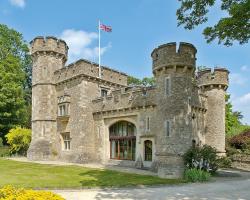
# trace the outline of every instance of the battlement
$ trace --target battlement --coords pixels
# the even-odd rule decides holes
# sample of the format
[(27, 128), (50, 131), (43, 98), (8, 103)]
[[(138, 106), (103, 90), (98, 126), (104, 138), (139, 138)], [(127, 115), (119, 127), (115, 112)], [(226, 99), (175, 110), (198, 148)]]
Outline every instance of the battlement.
[(212, 68), (206, 68), (202, 70), (198, 71), (197, 76), (197, 80), (198, 84), (200, 87), (215, 86), (224, 87), (222, 88), (227, 89), (228, 85), (228, 77), (229, 71), (225, 68), (216, 67), (213, 71)]
[[(73, 77), (75, 77), (81, 75), (85, 75), (91, 77), (98, 77), (99, 73), (99, 67), (96, 63), (88, 61), (88, 60), (81, 59), (75, 62), (67, 66), (54, 72), (55, 78), (55, 80), (57, 83), (65, 81)], [(127, 84), (127, 76), (126, 74), (110, 68), (103, 66), (101, 68), (102, 72), (102, 76), (101, 79), (105, 81), (111, 82), (117, 84), (126, 86)]]
[(141, 108), (151, 106), (155, 107), (154, 106), (156, 105), (155, 100), (155, 88), (153, 87), (128, 87), (124, 88), (118, 89), (112, 91), (111, 94), (105, 97), (100, 97), (98, 98), (93, 100), (92, 102), (94, 106), (94, 113), (97, 112), (109, 111), (114, 110), (119, 110), (119, 109), (123, 110), (123, 108)]
[(57, 37), (50, 36), (44, 37), (40, 36), (35, 38), (30, 42), (31, 48), (31, 54), (35, 55), (36, 53), (43, 52), (53, 52), (64, 57), (65, 61), (67, 59), (68, 51), (68, 47), (65, 41), (55, 38)]
[(174, 42), (170, 43), (169, 43), (162, 45), (161, 45), (157, 48), (155, 48), (151, 54), (151, 56), (153, 60), (153, 71), (172, 66), (186, 66), (194, 68), (195, 67), (196, 57), (197, 50), (196, 50), (195, 46), (189, 43), (181, 42), (178, 49), (177, 48), (177, 44)]

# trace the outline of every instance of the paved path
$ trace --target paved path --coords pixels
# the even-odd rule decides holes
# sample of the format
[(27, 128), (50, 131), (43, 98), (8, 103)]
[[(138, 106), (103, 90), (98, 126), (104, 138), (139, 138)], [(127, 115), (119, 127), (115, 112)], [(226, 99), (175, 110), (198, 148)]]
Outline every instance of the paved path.
[(165, 186), (137, 188), (113, 189), (95, 189), (72, 191), (54, 191), (62, 196), (68, 200), (106, 200), (110, 199), (125, 200), (130, 200), (134, 199), (139, 200), (250, 200), (250, 173), (244, 173), (239, 176), (236, 173), (231, 176), (226, 173), (224, 177), (217, 178), (211, 182), (207, 183), (202, 183), (188, 184), (176, 186)]

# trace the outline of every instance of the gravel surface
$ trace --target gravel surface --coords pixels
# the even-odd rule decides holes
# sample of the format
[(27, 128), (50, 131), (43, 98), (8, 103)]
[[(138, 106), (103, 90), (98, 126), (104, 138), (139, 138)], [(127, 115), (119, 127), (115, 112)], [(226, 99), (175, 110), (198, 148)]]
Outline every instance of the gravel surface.
[(250, 172), (235, 171), (227, 170), (219, 171), (219, 175), (210, 182), (206, 183), (199, 183), (170, 186), (146, 187), (129, 188), (119, 189), (90, 189), (88, 190), (54, 191), (62, 196), (68, 200), (106, 200), (110, 199), (125, 200), (130, 200), (134, 199), (143, 200), (250, 200)]

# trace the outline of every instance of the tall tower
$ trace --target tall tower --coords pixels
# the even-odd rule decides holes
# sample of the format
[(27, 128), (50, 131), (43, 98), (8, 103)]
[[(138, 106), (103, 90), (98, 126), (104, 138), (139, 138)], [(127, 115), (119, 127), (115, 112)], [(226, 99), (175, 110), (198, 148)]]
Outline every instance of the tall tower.
[(28, 151), (28, 158), (33, 160), (40, 159), (49, 159), (53, 151), (57, 151), (59, 144), (59, 137), (57, 134), (57, 125), (56, 121), (57, 115), (57, 100), (55, 84), (54, 73), (55, 71), (64, 67), (67, 57), (68, 47), (65, 42), (54, 37), (37, 37), (31, 41), (31, 53), (33, 62), (32, 73), (32, 139), (30, 147)]
[(156, 159), (154, 165), (158, 170), (159, 177), (181, 177), (184, 168), (182, 156), (192, 144), (192, 125), (191, 118), (188, 107), (189, 107), (189, 101), (191, 97), (195, 68), (197, 49), (191, 44), (181, 42), (177, 50), (176, 43), (169, 43), (162, 45), (155, 49), (153, 51), (151, 55), (153, 60), (153, 73), (156, 79), (157, 93), (157, 125), (158, 129), (156, 139)]
[(210, 68), (208, 68), (198, 72), (197, 81), (198, 79), (198, 84), (201, 89), (207, 96), (207, 108), (206, 119), (205, 142), (206, 144), (216, 148), (219, 154), (221, 155), (225, 154), (225, 92), (228, 86), (228, 77), (229, 71), (224, 68), (215, 68), (213, 72)]

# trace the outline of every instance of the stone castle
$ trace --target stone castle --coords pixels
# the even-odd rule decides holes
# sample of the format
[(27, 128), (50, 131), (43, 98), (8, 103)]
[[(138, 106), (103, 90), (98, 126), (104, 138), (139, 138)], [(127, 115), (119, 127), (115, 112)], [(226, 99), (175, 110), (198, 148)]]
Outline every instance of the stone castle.
[(65, 42), (54, 37), (37, 37), (31, 43), (31, 52), (33, 61), (32, 100), (32, 141), (28, 153), (28, 158), (32, 160), (58, 160), (68, 162), (87, 163), (92, 162), (119, 165), (131, 167), (144, 168), (157, 172), (160, 177), (180, 177), (184, 169), (182, 155), (193, 145), (202, 145), (207, 144), (216, 148), (220, 154), (225, 154), (225, 92), (228, 86), (228, 76), (229, 72), (226, 68), (204, 69), (196, 72), (196, 48), (190, 43), (180, 43), (178, 49), (176, 43), (167, 43), (153, 50), (152, 55), (152, 69), (156, 84), (150, 87), (134, 86), (127, 85), (127, 78), (126, 74), (104, 66), (101, 67), (101, 77), (98, 76), (98, 64), (82, 59), (65, 67), (69, 47)]

